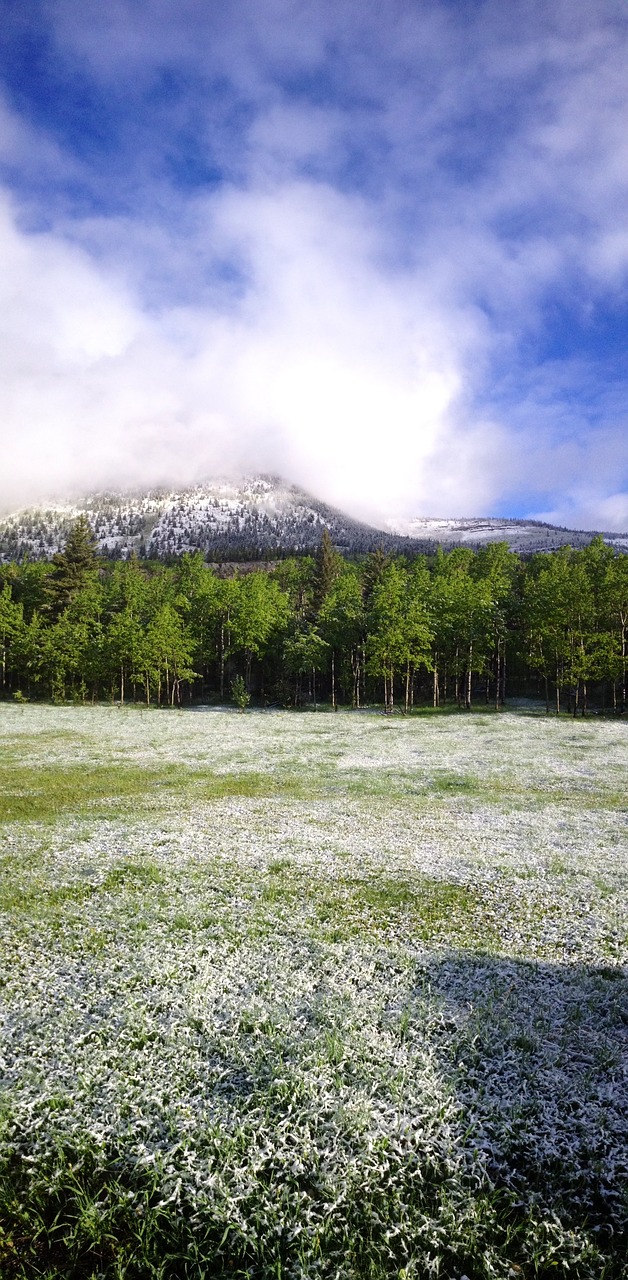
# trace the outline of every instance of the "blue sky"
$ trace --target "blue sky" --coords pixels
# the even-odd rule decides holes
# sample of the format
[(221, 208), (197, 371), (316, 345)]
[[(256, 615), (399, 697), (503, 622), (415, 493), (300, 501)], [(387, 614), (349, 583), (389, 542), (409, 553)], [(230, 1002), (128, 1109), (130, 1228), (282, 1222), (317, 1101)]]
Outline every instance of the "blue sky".
[(0, 0), (0, 326), (0, 430), (5, 436), (0, 501), (4, 507), (55, 493), (116, 484), (190, 483), (219, 472), (276, 471), (361, 516), (528, 514), (576, 527), (628, 528), (628, 11), (624, 0), (389, 0), (385, 6), (362, 0), (72, 0)]

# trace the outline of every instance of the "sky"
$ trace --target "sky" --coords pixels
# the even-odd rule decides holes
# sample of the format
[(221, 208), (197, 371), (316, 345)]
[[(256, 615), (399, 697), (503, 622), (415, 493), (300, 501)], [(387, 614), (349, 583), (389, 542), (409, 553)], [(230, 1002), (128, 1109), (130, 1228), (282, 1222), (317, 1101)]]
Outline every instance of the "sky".
[(622, 0), (240, 0), (0, 0), (0, 508), (102, 488), (192, 484), (217, 475), (275, 473), (355, 515), (378, 522), (394, 516), (531, 516), (575, 528), (628, 530), (628, 5)]

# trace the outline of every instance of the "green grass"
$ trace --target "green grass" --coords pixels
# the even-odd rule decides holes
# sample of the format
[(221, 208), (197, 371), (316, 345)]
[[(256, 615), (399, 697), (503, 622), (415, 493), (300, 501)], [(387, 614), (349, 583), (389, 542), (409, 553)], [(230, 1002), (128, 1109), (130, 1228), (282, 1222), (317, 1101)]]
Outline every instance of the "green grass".
[(19, 823), (27, 821), (53, 822), (67, 812), (83, 817), (88, 808), (143, 796), (154, 783), (149, 772), (138, 767), (110, 765), (42, 765), (18, 764), (10, 766), (0, 764), (0, 823)]
[(54, 822), (67, 813), (80, 817), (97, 812), (106, 814), (130, 808), (130, 803), (150, 806), (162, 799), (164, 804), (171, 802), (172, 793), (184, 795), (191, 801), (210, 801), (230, 797), (254, 798), (265, 797), (305, 798), (311, 791), (298, 777), (268, 774), (252, 771), (219, 773), (206, 770), (189, 770), (176, 766), (154, 768), (120, 764), (48, 765), (15, 764), (10, 766), (0, 764), (0, 823)]
[(38, 764), (18, 759), (0, 761), (0, 824), (28, 822), (53, 823), (69, 812), (75, 817), (110, 816), (172, 803), (175, 796), (188, 803), (208, 803), (226, 798), (269, 799), (304, 801), (345, 796), (349, 799), (410, 800), (419, 805), (432, 798), (466, 797), (512, 810), (569, 802), (572, 807), (626, 809), (625, 792), (608, 789), (594, 792), (585, 785), (582, 789), (549, 783), (542, 789), (519, 784), (512, 778), (435, 769), (428, 763), (411, 772), (385, 768), (378, 771), (337, 769), (334, 760), (320, 761), (317, 768), (298, 772), (290, 762), (279, 770), (235, 769), (214, 770), (203, 766), (189, 767), (170, 763), (150, 765), (90, 761), (76, 764), (46, 763), (45, 758)]
[[(623, 825), (611, 815), (585, 822), (586, 813), (627, 805), (618, 785), (622, 743), (613, 726), (614, 783), (598, 745), (590, 783), (577, 775), (574, 724), (528, 718), (529, 737), (521, 737), (520, 720), (427, 712), (411, 718), (143, 716), (77, 708), (81, 738), (53, 725), (70, 724), (71, 711), (48, 709), (41, 735), (11, 733), (0, 749), (0, 988), (7, 1015), (4, 1110), (0, 1110), (0, 1280), (411, 1280), (624, 1280), (628, 1244), (620, 1200), (618, 1141), (625, 978), (619, 965)], [(561, 947), (588, 937), (582, 963)], [(536, 765), (540, 733), (549, 766)]]
[[(419, 940), (430, 940), (435, 933), (448, 936), (459, 944), (472, 921), (476, 938), (481, 910), (480, 898), (469, 888), (416, 875), (410, 883), (380, 877), (376, 882), (351, 879), (341, 880), (332, 889), (327, 883), (309, 884), (309, 894), (315, 906), (317, 918), (324, 927), (324, 934), (338, 940), (358, 934), (362, 936), (395, 925), (402, 925), (408, 936)], [(485, 928), (482, 932), (485, 944), (491, 931)]]
[(10, 859), (4, 859), (3, 880), (0, 884), (0, 911), (9, 912), (15, 915), (36, 915), (40, 918), (48, 918), (65, 913), (68, 908), (80, 905), (99, 895), (133, 891), (139, 893), (162, 883), (164, 875), (153, 865), (136, 862), (122, 863), (108, 872), (101, 881), (94, 883), (82, 881), (52, 886), (45, 878), (30, 877), (26, 884), (19, 883), (19, 874), (6, 875), (12, 869)]

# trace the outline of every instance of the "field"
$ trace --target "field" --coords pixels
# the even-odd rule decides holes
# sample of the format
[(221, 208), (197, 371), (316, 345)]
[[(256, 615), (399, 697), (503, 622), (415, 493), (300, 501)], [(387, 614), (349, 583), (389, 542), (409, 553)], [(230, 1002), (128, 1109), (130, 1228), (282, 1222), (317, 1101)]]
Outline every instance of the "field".
[(447, 1277), (625, 1277), (628, 1168), (627, 984), (628, 727), (621, 722), (559, 719), (517, 712), (412, 716), (14, 706), (0, 705), (1, 1010), (0, 1276), (10, 1278), (281, 1277)]

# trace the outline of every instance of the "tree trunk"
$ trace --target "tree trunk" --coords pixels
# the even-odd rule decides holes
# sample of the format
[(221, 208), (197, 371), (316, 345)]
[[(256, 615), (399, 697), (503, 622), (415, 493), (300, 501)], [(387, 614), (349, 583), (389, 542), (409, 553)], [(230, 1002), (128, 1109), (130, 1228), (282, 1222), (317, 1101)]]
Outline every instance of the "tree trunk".
[(626, 710), (626, 696), (627, 674), (627, 633), (626, 626), (622, 624), (622, 679), (621, 702), (621, 709), (623, 714)]
[(465, 705), (467, 710), (471, 709), (472, 689), (472, 671), (473, 645), (471, 641), (469, 648), (468, 665), (467, 671), (466, 690)]
[(544, 675), (545, 693), (546, 710), (546, 714), (549, 714), (549, 688), (547, 672), (545, 671)]
[(435, 663), (433, 671), (433, 707), (435, 708), (439, 706), (439, 677), (437, 665)]
[(220, 631), (219, 663), (220, 675), (220, 697), (222, 703), (224, 700), (224, 671), (225, 667), (224, 646), (224, 622), (221, 622)]
[[(353, 679), (352, 702), (353, 708), (360, 708), (360, 670), (359, 647), (351, 650), (351, 664)], [(332, 663), (333, 665), (333, 650), (332, 652)], [(334, 669), (332, 665), (332, 673)]]
[(332, 708), (335, 712), (337, 710), (336, 699), (335, 664), (335, 651), (332, 647), (331, 658), (331, 694)]
[(408, 658), (407, 660), (405, 678), (405, 714), (408, 714), (410, 698), (410, 663)]

